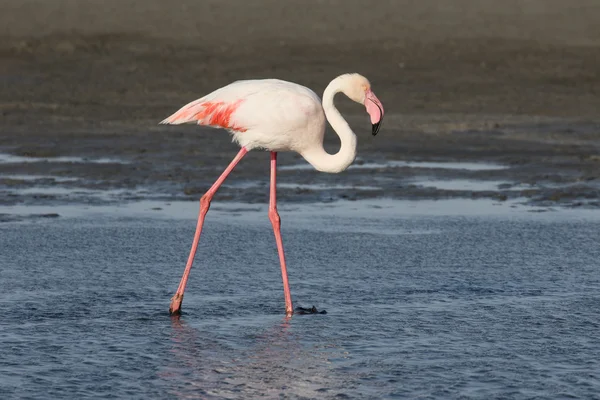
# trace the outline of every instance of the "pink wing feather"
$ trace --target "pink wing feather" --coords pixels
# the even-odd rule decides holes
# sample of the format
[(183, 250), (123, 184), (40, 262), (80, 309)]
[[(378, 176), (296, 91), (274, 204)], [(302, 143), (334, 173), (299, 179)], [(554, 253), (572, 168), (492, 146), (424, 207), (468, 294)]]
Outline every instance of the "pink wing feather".
[(231, 102), (215, 99), (207, 99), (207, 97), (194, 101), (184, 106), (178, 111), (161, 122), (161, 124), (181, 124), (194, 122), (200, 125), (204, 125), (224, 128), (235, 131), (242, 132), (248, 129), (235, 123), (232, 116), (235, 112), (244, 101), (244, 99), (238, 99)]

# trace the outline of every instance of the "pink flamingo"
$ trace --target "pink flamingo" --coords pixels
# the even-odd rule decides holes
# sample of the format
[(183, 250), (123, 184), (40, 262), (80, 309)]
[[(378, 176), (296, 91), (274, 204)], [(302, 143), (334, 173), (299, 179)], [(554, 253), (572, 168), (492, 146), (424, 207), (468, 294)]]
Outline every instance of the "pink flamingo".
[[(199, 216), (190, 254), (177, 291), (171, 300), (170, 311), (172, 315), (180, 314), (184, 292), (195, 255), (205, 218), (214, 195), (230, 173), (249, 150), (264, 149), (271, 152), (271, 167), (269, 216), (274, 231), (281, 267), (287, 316), (294, 313), (289, 286), (284, 252), (280, 230), (280, 219), (276, 203), (276, 171), (277, 151), (296, 151), (317, 170), (330, 173), (338, 173), (345, 170), (355, 160), (357, 139), (354, 133), (333, 103), (335, 94), (342, 92), (352, 100), (365, 106), (372, 122), (372, 134), (377, 135), (384, 113), (382, 104), (372, 91), (369, 81), (359, 74), (345, 74), (333, 79), (324, 91), (322, 105), (319, 98), (312, 90), (297, 84), (275, 79), (236, 81), (184, 106), (175, 113), (160, 123), (167, 124), (195, 123), (229, 130), (233, 136), (233, 140), (241, 146), (241, 150), (217, 180), (201, 198)], [(335, 155), (328, 154), (323, 147), (323, 141), (326, 118), (340, 138), (341, 148)]]

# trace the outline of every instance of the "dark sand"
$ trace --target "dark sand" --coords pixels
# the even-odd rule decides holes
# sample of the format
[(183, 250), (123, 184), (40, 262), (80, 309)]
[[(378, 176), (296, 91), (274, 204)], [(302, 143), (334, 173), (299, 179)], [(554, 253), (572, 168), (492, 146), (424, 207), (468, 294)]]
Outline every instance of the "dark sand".
[[(513, 165), (509, 170), (481, 172), (467, 178), (507, 180), (533, 185), (531, 190), (515, 193), (494, 192), (482, 195), (500, 199), (518, 195), (540, 205), (600, 206), (600, 3), (592, 0), (468, 1), (232, 1), (117, 1), (95, 0), (15, 1), (0, 0), (0, 152), (32, 156), (84, 155), (121, 157), (133, 162), (129, 165), (80, 165), (76, 168), (57, 165), (0, 165), (0, 174), (43, 173), (84, 176), (104, 187), (152, 186), (165, 193), (194, 197), (203, 192), (237, 151), (225, 132), (196, 127), (160, 127), (156, 123), (185, 103), (232, 81), (247, 78), (277, 77), (305, 84), (320, 94), (328, 82), (339, 73), (357, 71), (368, 77), (387, 110), (381, 134), (372, 139), (367, 117), (362, 108), (340, 98), (339, 103), (359, 136), (359, 155), (366, 160), (458, 160), (493, 161)], [(389, 184), (384, 191), (367, 195), (416, 198), (480, 196), (466, 191), (427, 191), (401, 184)], [(241, 179), (267, 178), (268, 157), (256, 152), (236, 174)], [(303, 179), (328, 183), (369, 181), (368, 173), (350, 172), (335, 176), (301, 172)], [(262, 188), (228, 195), (247, 201), (263, 201), (267, 197)], [(378, 175), (402, 182), (397, 170), (380, 170)], [(329, 133), (327, 147), (335, 151), (336, 137)], [(282, 163), (294, 162), (295, 155), (282, 155)], [(0, 180), (5, 185), (20, 185), (19, 181)], [(218, 168), (205, 174), (203, 168), (214, 165)], [(20, 199), (4, 198), (1, 202), (11, 204)], [(438, 177), (451, 177), (439, 170)]]

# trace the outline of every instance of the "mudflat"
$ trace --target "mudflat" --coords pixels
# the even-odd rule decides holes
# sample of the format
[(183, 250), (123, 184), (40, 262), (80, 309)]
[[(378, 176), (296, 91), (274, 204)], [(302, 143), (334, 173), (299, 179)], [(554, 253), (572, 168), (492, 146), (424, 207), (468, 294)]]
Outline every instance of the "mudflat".
[[(175, 196), (198, 197), (237, 151), (225, 132), (203, 128), (157, 126), (158, 122), (184, 104), (234, 80), (273, 77), (302, 83), (320, 94), (328, 82), (340, 73), (357, 71), (368, 77), (387, 111), (382, 130), (376, 138), (370, 137), (368, 119), (362, 108), (340, 97), (340, 108), (359, 136), (359, 162), (390, 160), (437, 161), (484, 161), (502, 163), (511, 168), (470, 172), (459, 170), (434, 170), (426, 173), (442, 179), (462, 178), (511, 182), (492, 191), (431, 190), (409, 183), (418, 171), (385, 167), (332, 176), (303, 171), (292, 174), (304, 183), (369, 182), (376, 174), (382, 190), (342, 193), (342, 197), (379, 196), (422, 198), (462, 196), (503, 198), (522, 197), (535, 204), (600, 207), (600, 30), (600, 3), (593, 1), (568, 2), (555, 0), (507, 1), (304, 1), (158, 1), (0, 0), (0, 151), (14, 155), (34, 157), (73, 156), (124, 158), (130, 165), (78, 165), (76, 169), (59, 163), (0, 164), (0, 174), (78, 174), (89, 185), (114, 188), (148, 185)], [(252, 154), (237, 173), (241, 179), (267, 178), (268, 160), (264, 154)], [(230, 197), (257, 201), (266, 197), (262, 188), (230, 192)], [(334, 152), (338, 142), (333, 133), (327, 132), (327, 148)], [(4, 185), (15, 187), (27, 184), (16, 179), (3, 179)], [(303, 193), (310, 199), (324, 199), (335, 195)], [(299, 162), (296, 155), (283, 155), (281, 163)], [(1, 199), (5, 204), (25, 200), (20, 196)]]

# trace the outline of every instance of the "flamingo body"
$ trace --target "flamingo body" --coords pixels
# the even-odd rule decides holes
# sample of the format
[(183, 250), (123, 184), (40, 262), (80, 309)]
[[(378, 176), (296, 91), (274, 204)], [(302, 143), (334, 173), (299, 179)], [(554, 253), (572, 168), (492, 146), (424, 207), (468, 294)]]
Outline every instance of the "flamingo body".
[(317, 143), (322, 143), (325, 130), (325, 116), (319, 97), (311, 90), (295, 83), (274, 79), (236, 81), (186, 105), (161, 123), (174, 124), (193, 123), (226, 129), (232, 133), (234, 141), (249, 150), (256, 149), (263, 149), (271, 151), (295, 151), (299, 153)]
[[(234, 141), (241, 145), (241, 150), (217, 180), (200, 200), (200, 211), (191, 251), (177, 291), (171, 301), (170, 314), (179, 314), (184, 292), (200, 238), (204, 221), (214, 195), (227, 177), (249, 150), (264, 149), (271, 152), (271, 179), (269, 213), (275, 236), (281, 267), (287, 316), (293, 314), (292, 300), (289, 288), (287, 270), (280, 229), (281, 223), (276, 204), (276, 171), (277, 151), (294, 151), (299, 153), (316, 169), (323, 172), (336, 173), (343, 171), (355, 160), (357, 138), (332, 102), (336, 93), (342, 92), (354, 101), (364, 105), (373, 125), (373, 135), (377, 134), (384, 112), (382, 104), (372, 91), (369, 81), (359, 74), (344, 74), (332, 80), (325, 90), (322, 102), (312, 90), (298, 84), (274, 79), (236, 81), (186, 105), (160, 123), (175, 124), (193, 123), (226, 129), (232, 133)], [(326, 119), (340, 138), (341, 147), (336, 154), (328, 154), (323, 147)]]

